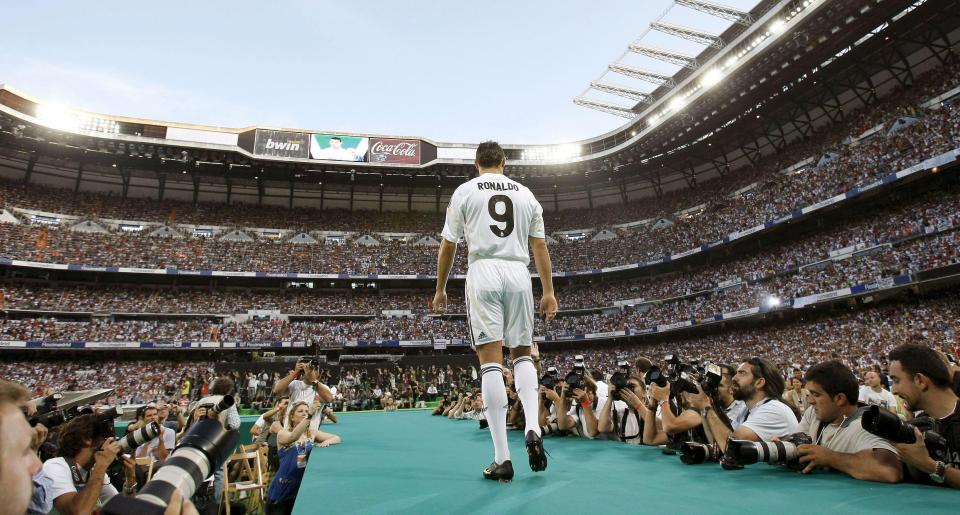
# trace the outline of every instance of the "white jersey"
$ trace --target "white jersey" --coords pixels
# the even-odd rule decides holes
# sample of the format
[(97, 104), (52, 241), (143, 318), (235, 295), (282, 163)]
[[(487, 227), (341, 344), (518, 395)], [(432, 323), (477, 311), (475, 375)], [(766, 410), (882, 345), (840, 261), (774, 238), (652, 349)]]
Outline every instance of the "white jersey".
[(442, 234), (445, 239), (453, 243), (465, 240), (469, 250), (468, 261), (471, 265), (478, 259), (498, 259), (522, 262), (525, 266), (529, 264), (528, 237), (545, 238), (542, 206), (528, 188), (501, 174), (484, 173), (458, 187), (451, 197)]

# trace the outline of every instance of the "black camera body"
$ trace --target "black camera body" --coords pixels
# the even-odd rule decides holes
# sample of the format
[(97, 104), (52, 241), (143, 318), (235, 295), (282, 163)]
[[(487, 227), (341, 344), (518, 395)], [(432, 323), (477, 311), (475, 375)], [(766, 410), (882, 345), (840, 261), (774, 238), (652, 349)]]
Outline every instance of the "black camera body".
[(615, 389), (613, 393), (613, 398), (616, 400), (620, 400), (620, 390), (624, 389), (629, 388), (629, 380), (628, 376), (619, 371), (611, 375), (610, 379), (610, 383)]
[(722, 380), (722, 371), (719, 365), (707, 363), (700, 378), (699, 384), (704, 393), (711, 396), (716, 393)]
[(715, 462), (719, 461), (723, 453), (720, 450), (719, 446), (715, 443), (711, 444), (692, 441), (681, 443), (680, 450), (680, 459), (685, 464), (699, 464), (710, 461)]
[(568, 388), (571, 392), (575, 389), (584, 389), (584, 380), (582, 371), (578, 371), (576, 368), (567, 374), (564, 379), (566, 383)]
[(557, 380), (555, 376), (549, 373), (543, 375), (540, 379), (540, 384), (545, 387), (549, 389), (554, 389), (557, 384)]

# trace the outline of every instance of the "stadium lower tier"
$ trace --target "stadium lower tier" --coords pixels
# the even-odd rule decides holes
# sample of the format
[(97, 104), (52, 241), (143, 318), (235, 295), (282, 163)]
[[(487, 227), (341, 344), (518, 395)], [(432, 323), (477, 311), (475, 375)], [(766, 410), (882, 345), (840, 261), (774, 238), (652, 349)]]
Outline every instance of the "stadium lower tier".
[[(777, 513), (889, 513), (910, 511), (922, 497), (924, 513), (954, 513), (957, 494), (947, 489), (911, 484), (882, 484), (857, 481), (837, 472), (817, 471), (809, 475), (766, 464), (751, 465), (742, 470), (725, 471), (718, 464), (684, 465), (677, 456), (664, 456), (659, 448), (572, 437), (546, 438), (543, 445), (550, 454), (548, 469), (535, 475), (527, 467), (523, 436), (519, 430), (507, 434), (516, 476), (508, 485), (481, 479), (481, 471), (492, 459), (489, 431), (479, 429), (476, 421), (455, 421), (429, 416), (429, 410), (345, 415), (329, 430), (341, 436), (344, 444), (313, 450), (293, 512), (298, 515), (315, 513), (318, 505), (334, 513), (557, 513), (586, 512), (633, 513), (640, 510), (651, 513), (743, 513), (744, 499), (750, 499), (751, 505), (775, 507)], [(351, 463), (349, 468), (331, 466), (335, 463)]]
[[(570, 371), (575, 354), (583, 354), (588, 368), (612, 374), (619, 359), (634, 360), (642, 355), (656, 362), (668, 354), (678, 354), (685, 359), (730, 363), (752, 356), (768, 357), (786, 369), (800, 370), (827, 359), (839, 359), (854, 371), (882, 363), (889, 349), (904, 343), (923, 344), (957, 356), (960, 331), (960, 293), (946, 292), (931, 298), (894, 299), (862, 310), (812, 310), (789, 322), (769, 320), (759, 325), (731, 326), (706, 334), (664, 333), (655, 339), (611, 339), (591, 344), (580, 342), (541, 342), (542, 366)], [(62, 391), (109, 387), (117, 389), (116, 401), (135, 404), (160, 398), (179, 399), (186, 387), (187, 397), (202, 393), (202, 384), (209, 384), (215, 370), (238, 373), (237, 379), (253, 373), (262, 379), (259, 390), (249, 394), (240, 389), (248, 406), (266, 395), (273, 380), (287, 373), (293, 364), (251, 362), (249, 355), (224, 355), (215, 361), (195, 361), (190, 352), (158, 351), (145, 361), (121, 361), (119, 352), (108, 359), (99, 354), (67, 350), (66, 362), (61, 352), (23, 351), (3, 359), (0, 376), (21, 383), (40, 394), (47, 390)], [(339, 384), (343, 408), (377, 407), (385, 392), (412, 405), (426, 399), (429, 384), (441, 392), (458, 392), (473, 384), (475, 359), (466, 348), (401, 353), (400, 348), (384, 348), (372, 356), (357, 355), (366, 365), (353, 365), (341, 356), (340, 366), (325, 366), (328, 384)], [(392, 354), (399, 362), (387, 360)]]

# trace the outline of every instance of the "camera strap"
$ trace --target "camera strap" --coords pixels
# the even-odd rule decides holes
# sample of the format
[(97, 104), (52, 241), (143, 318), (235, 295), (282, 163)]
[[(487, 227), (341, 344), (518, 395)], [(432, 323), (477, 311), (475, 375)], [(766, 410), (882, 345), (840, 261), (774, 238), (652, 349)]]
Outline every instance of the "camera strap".
[(65, 461), (70, 469), (73, 482), (78, 492), (82, 491), (86, 484), (89, 474), (86, 477), (81, 474), (80, 468), (73, 459), (68, 458), (64, 458)]
[[(622, 422), (620, 423), (621, 427), (620, 429), (621, 441), (631, 440), (641, 436), (642, 432), (643, 422), (640, 417), (639, 412), (633, 409), (628, 407), (624, 414)], [(636, 417), (638, 424), (638, 433), (635, 435), (628, 436), (625, 434), (626, 424), (631, 413)]]
[[(753, 408), (757, 409), (763, 405), (773, 400), (772, 398), (766, 397)], [(744, 409), (744, 415), (741, 423), (746, 422), (751, 412), (751, 409)]]

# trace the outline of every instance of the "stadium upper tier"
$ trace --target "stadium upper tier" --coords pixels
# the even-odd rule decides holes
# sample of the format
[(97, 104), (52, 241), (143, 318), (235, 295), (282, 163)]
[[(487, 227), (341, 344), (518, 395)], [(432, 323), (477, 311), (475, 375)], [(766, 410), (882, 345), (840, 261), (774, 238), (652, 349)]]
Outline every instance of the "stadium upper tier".
[[(766, 254), (691, 275), (693, 281), (713, 280), (708, 290), (671, 277), (625, 284), (578, 285), (561, 291), (565, 307), (579, 307), (590, 312), (565, 312), (548, 326), (538, 320), (534, 334), (546, 339), (603, 338), (661, 332), (786, 309), (801, 308), (827, 300), (858, 294), (876, 296), (931, 278), (955, 278), (960, 252), (956, 191), (945, 197), (932, 193), (927, 196), (945, 201), (939, 205), (926, 198), (897, 208), (920, 222), (886, 211), (829, 232), (823, 243), (811, 238), (772, 249)], [(355, 345), (357, 341), (413, 340), (415, 345), (430, 345), (436, 339), (464, 341), (467, 327), (462, 315), (452, 318), (425, 316), (426, 292), (395, 292), (383, 295), (365, 293), (221, 289), (212, 290), (73, 287), (68, 289), (4, 284), (1, 298), (10, 319), (0, 320), (0, 341), (73, 342), (128, 342), (183, 341), (218, 347), (222, 341), (234, 346), (307, 344), (313, 342), (332, 347)], [(849, 246), (818, 254), (824, 242), (845, 242)], [(462, 312), (463, 299), (453, 294), (450, 310)], [(739, 277), (727, 275), (737, 268), (744, 273)], [(171, 313), (180, 315), (158, 317), (149, 313)], [(272, 319), (263, 322), (256, 317), (265, 315)], [(666, 297), (657, 295), (666, 288)]]
[[(771, 159), (735, 184), (714, 181), (691, 193), (709, 200), (680, 214), (662, 215), (639, 224), (568, 234), (553, 233), (557, 241), (551, 247), (555, 271), (578, 271), (642, 263), (720, 242), (727, 236), (788, 217), (822, 201), (826, 201), (857, 187), (877, 187), (881, 178), (960, 147), (960, 109), (952, 105), (939, 106), (937, 111), (925, 112), (913, 104), (910, 95), (900, 95), (848, 124), (823, 133), (816, 144), (804, 144), (786, 154), (802, 158), (801, 165), (783, 174), (783, 161)], [(0, 224), (0, 256), (15, 260), (111, 267), (194, 270), (332, 274), (430, 275), (435, 268), (432, 238), (390, 239), (373, 232), (332, 236), (300, 232), (290, 242), (292, 232), (278, 238), (253, 230), (226, 230), (203, 237), (169, 228), (139, 226), (140, 232), (128, 232), (131, 225), (86, 217), (61, 225), (56, 217), (32, 215), (13, 206), (17, 203), (32, 207), (47, 205), (67, 206), (70, 196), (3, 182), (7, 202), (8, 222), (28, 222)], [(465, 252), (459, 252), (454, 272), (465, 272)], [(101, 196), (96, 204), (110, 210), (111, 199)], [(581, 213), (560, 212), (556, 216), (573, 220)], [(851, 124), (859, 137), (853, 141), (849, 136)], [(723, 193), (735, 186), (741, 187), (732, 194)], [(431, 235), (436, 235), (427, 227), (417, 227)], [(333, 238), (322, 244), (315, 243), (317, 239)], [(310, 238), (309, 244), (297, 238)]]
[[(897, 88), (882, 101), (862, 110), (847, 113), (846, 121), (820, 129), (806, 140), (794, 144), (752, 166), (740, 168), (724, 176), (698, 182), (696, 188), (670, 191), (657, 198), (584, 209), (558, 209), (551, 195), (540, 195), (549, 231), (610, 228), (618, 225), (642, 222), (652, 224), (661, 219), (677, 222), (677, 218), (705, 211), (721, 216), (709, 227), (692, 228), (705, 242), (716, 240), (732, 230), (752, 226), (791, 209), (802, 208), (835, 192), (842, 192), (883, 172), (895, 171), (915, 161), (955, 147), (957, 128), (954, 107), (939, 110), (940, 104), (923, 107), (931, 99), (960, 85), (960, 65), (952, 65), (927, 72), (908, 89)], [(0, 182), (0, 197), (8, 208), (20, 208), (86, 219), (107, 219), (156, 224), (184, 224), (226, 228), (271, 228), (280, 231), (337, 231), (359, 235), (373, 232), (437, 234), (443, 223), (443, 213), (413, 211), (403, 214), (365, 210), (324, 209), (201, 202), (124, 198), (120, 195), (41, 186), (20, 181)], [(843, 161), (818, 172), (815, 164), (837, 153), (843, 154)], [(0, 177), (23, 178), (20, 171), (4, 167), (0, 160)], [(911, 124), (921, 120), (924, 126), (898, 134), (904, 119)], [(806, 172), (803, 177), (782, 177), (783, 171)], [(944, 113), (950, 113), (952, 128), (943, 124)], [(885, 152), (889, 146), (896, 147), (892, 153)], [(860, 147), (849, 148), (851, 141)]]
[[(96, 196), (3, 181), (2, 192), (8, 224), (0, 224), (0, 255), (15, 260), (134, 268), (328, 274), (430, 275), (436, 264), (431, 247), (443, 220), (439, 216), (419, 215), (402, 224), (399, 217), (373, 213), (349, 213), (308, 210), (221, 208), (201, 204), (199, 209), (181, 211), (182, 205), (155, 205), (103, 195)], [(960, 109), (954, 104), (936, 104), (932, 110), (921, 107), (917, 102), (960, 81), (960, 68), (956, 65), (928, 73), (917, 86), (890, 96), (870, 110), (850, 115), (847, 122), (823, 129), (810, 141), (787, 147), (784, 152), (725, 178), (668, 195), (660, 202), (636, 202), (600, 210), (563, 210), (547, 214), (547, 227), (557, 241), (552, 246), (555, 270), (567, 272), (589, 270), (642, 263), (737, 238), (740, 232), (784, 220), (851, 190), (858, 193), (880, 185), (879, 180), (939, 155), (946, 164), (956, 159), (949, 153), (960, 147)], [(193, 222), (212, 219), (230, 226), (168, 226), (183, 215)], [(465, 254), (461, 252), (454, 271), (465, 271)], [(284, 222), (299, 224), (281, 231), (261, 228), (284, 226)], [(258, 221), (257, 228), (250, 229), (243, 224)], [(557, 233), (559, 228), (583, 228)], [(168, 208), (166, 223), (159, 216)], [(53, 215), (66, 212), (78, 218)], [(405, 234), (382, 234), (394, 230)]]
[[(667, 304), (689, 301), (697, 305), (670, 309), (706, 315), (756, 306), (767, 296), (789, 298), (895, 275), (948, 265), (960, 258), (960, 247), (953, 246), (955, 227), (960, 226), (960, 193), (955, 185), (933, 184), (928, 192), (890, 204), (883, 203), (853, 215), (834, 218), (812, 232), (723, 261), (688, 268), (681, 274), (672, 273), (638, 280), (563, 284), (562, 310), (598, 309), (647, 302)], [(235, 314), (257, 309), (276, 309), (292, 315), (330, 314), (375, 316), (386, 310), (408, 310), (416, 314), (427, 314), (428, 291), (384, 290), (382, 294), (378, 291), (322, 289), (218, 288), (147, 288), (82, 286), (59, 288), (0, 283), (5, 308), (20, 310), (119, 313)], [(464, 313), (463, 296), (454, 290), (450, 299), (449, 312)]]

